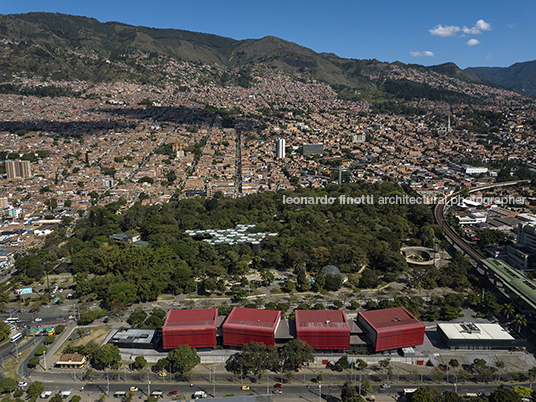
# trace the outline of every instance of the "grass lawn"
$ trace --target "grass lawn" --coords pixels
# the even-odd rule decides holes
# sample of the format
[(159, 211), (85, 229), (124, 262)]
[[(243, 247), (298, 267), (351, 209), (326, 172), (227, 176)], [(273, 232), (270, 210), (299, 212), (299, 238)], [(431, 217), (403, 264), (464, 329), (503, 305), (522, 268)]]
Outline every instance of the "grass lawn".
[(61, 356), (64, 352), (63, 352), (68, 345), (75, 346), (85, 345), (91, 341), (95, 342), (99, 346), (109, 333), (110, 331), (110, 326), (104, 325), (103, 326), (91, 327), (90, 326), (91, 332), (89, 335), (73, 340), (68, 339), (62, 346), (62, 347), (58, 349), (57, 356)]

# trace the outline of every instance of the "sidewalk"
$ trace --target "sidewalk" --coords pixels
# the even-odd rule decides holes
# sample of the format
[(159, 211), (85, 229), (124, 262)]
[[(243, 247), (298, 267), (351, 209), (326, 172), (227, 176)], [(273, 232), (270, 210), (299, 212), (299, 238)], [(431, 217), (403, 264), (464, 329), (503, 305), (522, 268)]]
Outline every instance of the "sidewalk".
[(70, 321), (65, 327), (64, 331), (58, 336), (43, 358), (43, 368), (51, 369), (57, 360), (58, 359), (54, 356), (59, 349), (70, 336), (74, 330), (77, 326), (74, 321)]

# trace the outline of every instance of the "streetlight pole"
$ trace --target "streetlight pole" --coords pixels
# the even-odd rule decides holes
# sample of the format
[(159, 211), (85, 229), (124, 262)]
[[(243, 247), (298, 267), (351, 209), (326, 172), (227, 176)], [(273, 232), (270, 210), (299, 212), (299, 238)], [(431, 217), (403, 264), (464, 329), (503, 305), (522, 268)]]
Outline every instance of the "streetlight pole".
[(216, 395), (215, 393), (216, 381), (215, 372), (215, 368), (212, 369), (214, 370), (213, 373), (212, 377), (213, 381), (213, 396), (215, 399)]
[(322, 397), (321, 388), (321, 384), (319, 384), (319, 402), (321, 402)]

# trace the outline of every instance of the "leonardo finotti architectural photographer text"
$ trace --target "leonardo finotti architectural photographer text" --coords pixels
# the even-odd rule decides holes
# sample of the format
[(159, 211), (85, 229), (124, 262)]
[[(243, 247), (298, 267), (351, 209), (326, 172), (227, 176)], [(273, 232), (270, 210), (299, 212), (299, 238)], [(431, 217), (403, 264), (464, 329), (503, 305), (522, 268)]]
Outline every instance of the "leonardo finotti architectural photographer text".
[[(418, 197), (406, 195), (400, 195), (376, 197), (370, 194), (354, 197), (343, 195), (336, 197), (329, 197), (326, 195), (322, 196), (310, 197), (300, 196), (302, 197), (290, 197), (283, 194), (283, 204), (288, 205), (331, 205), (335, 204), (344, 205), (370, 205), (374, 204), (387, 205), (412, 205), (423, 204), (427, 205), (441, 203), (447, 201), (451, 204), (458, 204), (464, 201), (462, 198), (457, 196), (452, 198), (438, 197)], [(512, 204), (521, 205), (525, 203), (525, 197), (481, 197), (470, 200), (482, 205), (505, 204)]]

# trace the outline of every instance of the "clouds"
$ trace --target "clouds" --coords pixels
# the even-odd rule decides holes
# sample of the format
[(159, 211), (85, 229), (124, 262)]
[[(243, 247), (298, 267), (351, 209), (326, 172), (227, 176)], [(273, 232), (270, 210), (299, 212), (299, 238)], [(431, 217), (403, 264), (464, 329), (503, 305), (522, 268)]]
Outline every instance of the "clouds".
[(461, 28), (457, 26), (448, 26), (438, 25), (434, 28), (429, 30), (432, 36), (449, 37), (456, 36), (457, 32), (461, 31)]
[(432, 36), (447, 37), (454, 37), (458, 36), (458, 33), (467, 34), (473, 35), (478, 34), (482, 34), (483, 31), (489, 31), (492, 29), (490, 24), (486, 22), (482, 19), (481, 19), (476, 22), (474, 26), (470, 28), (465, 26), (461, 28), (458, 26), (447, 26), (439, 25), (429, 30), (429, 31)]
[(476, 27), (482, 31), (487, 31), (491, 30), (491, 25), (483, 20), (481, 18), (480, 21), (479, 19), (475, 25), (475, 27)]
[(430, 51), (411, 51), (410, 54), (411, 56), (416, 57), (433, 57), (434, 55), (434, 53)]
[(481, 42), (476, 39), (471, 39), (467, 41), (466, 46), (475, 46), (479, 44), (481, 44), (479, 43)]

